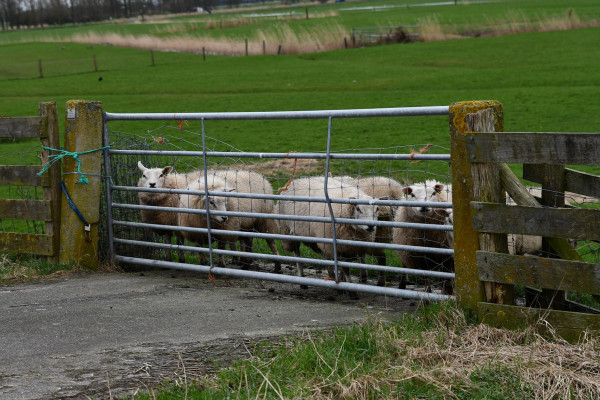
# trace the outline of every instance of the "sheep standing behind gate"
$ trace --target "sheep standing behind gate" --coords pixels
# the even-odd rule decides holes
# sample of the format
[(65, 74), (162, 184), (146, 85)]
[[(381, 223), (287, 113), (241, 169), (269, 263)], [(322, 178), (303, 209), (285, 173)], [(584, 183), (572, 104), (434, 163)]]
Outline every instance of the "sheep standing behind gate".
[[(376, 221), (379, 207), (375, 205), (331, 203), (333, 213), (336, 218), (356, 219), (356, 223), (352, 224), (335, 223), (336, 239), (363, 241), (373, 241), (375, 237), (375, 226), (365, 224), (363, 222)], [(281, 219), (280, 224), (282, 234), (297, 236), (305, 236), (319, 238), (332, 238), (332, 233), (331, 223), (287, 220)], [(279, 200), (278, 205), (279, 214), (287, 215), (321, 217), (330, 217), (330, 212), (326, 203), (316, 202), (285, 200)], [(325, 177), (312, 177), (294, 180), (282, 195), (295, 196), (325, 197)], [(352, 198), (368, 200), (374, 200), (357, 187), (345, 184), (341, 181), (333, 178), (328, 178), (328, 193), (330, 198)], [(365, 247), (337, 244), (337, 254), (339, 259), (356, 259), (364, 256), (367, 251)], [(304, 243), (309, 247), (322, 254), (324, 258), (333, 259), (333, 245), (324, 243)], [(300, 257), (300, 241), (282, 240), (284, 250), (294, 252), (295, 256)], [(347, 282), (351, 282), (348, 268), (342, 268), (343, 276)], [(297, 266), (298, 276), (304, 276), (302, 264), (298, 262)]]
[[(243, 170), (208, 170), (206, 176), (209, 191), (215, 191), (260, 194), (273, 194), (272, 186), (263, 175), (255, 172)], [(252, 213), (273, 214), (274, 204), (273, 200), (265, 199), (218, 196), (209, 196), (209, 205), (211, 210)], [(247, 216), (212, 216), (211, 221), (211, 228), (233, 231), (253, 231), (263, 233), (277, 233), (277, 223), (272, 219)], [(231, 250), (236, 250), (236, 241), (239, 239), (243, 252), (252, 252), (252, 239), (243, 238), (233, 232), (229, 235), (225, 234), (214, 235), (219, 244), (219, 249), (223, 249), (227, 242)], [(179, 213), (179, 224), (183, 226), (191, 226), (203, 228), (207, 228), (206, 215)], [(205, 195), (181, 195), (179, 206), (184, 208), (206, 209)], [(186, 238), (202, 245), (207, 243), (207, 234), (183, 232)], [(205, 190), (204, 175), (200, 175), (198, 179), (189, 186), (188, 190)], [(267, 243), (274, 255), (279, 255), (273, 239), (266, 239)], [(253, 261), (249, 258), (242, 258), (241, 262), (246, 268)], [(280, 261), (275, 261), (275, 272), (280, 271)], [(226, 263), (222, 254), (219, 260), (220, 267)]]
[[(191, 191), (202, 191), (207, 190), (217, 192), (228, 192), (233, 189), (228, 188), (224, 180), (213, 175), (214, 176), (207, 176), (208, 188), (204, 182), (204, 175), (200, 177), (188, 185), (187, 189)], [(181, 211), (178, 215), (178, 224), (183, 227), (207, 228), (208, 225), (206, 215), (188, 213)], [(181, 194), (179, 201), (178, 208), (185, 208), (205, 210), (207, 205), (207, 196), (198, 194)], [(228, 197), (212, 195), (208, 197), (208, 205), (210, 211), (227, 211)], [(182, 236), (200, 246), (208, 243), (208, 236), (206, 233), (183, 231)], [(211, 229), (231, 230), (228, 224), (229, 217), (225, 216), (211, 214)], [(223, 250), (227, 243), (235, 249), (236, 235), (212, 234), (212, 237), (217, 241), (219, 249)], [(218, 265), (222, 267), (225, 266), (225, 262), (224, 255), (219, 255), (218, 261)], [(200, 253), (201, 264), (205, 263), (204, 253)]]
[[(357, 186), (369, 196), (383, 200), (402, 200), (404, 196), (403, 188), (401, 184), (393, 179), (387, 177), (377, 176), (359, 178), (345, 177), (339, 178), (342, 182), (351, 186)], [(392, 243), (392, 227), (378, 226), (375, 235), (375, 242), (380, 243)], [(396, 206), (379, 205), (378, 221), (393, 221), (396, 213)], [(369, 248), (366, 253), (376, 258), (378, 265), (383, 266), (387, 266), (387, 258), (384, 249), (378, 248)], [(385, 272), (379, 272), (377, 286), (385, 286), (386, 280)], [(367, 270), (360, 270), (360, 281), (364, 283), (367, 279)], [(367, 263), (363, 257), (362, 263)]]
[[(440, 248), (450, 248), (446, 231), (399, 227), (393, 227), (393, 243), (400, 245)], [(454, 272), (454, 260), (452, 256), (426, 253), (404, 250), (396, 250), (404, 267), (413, 269), (430, 270), (440, 269), (445, 272)], [(407, 207), (401, 206), (397, 210), (395, 221), (402, 222), (441, 225), (445, 225), (448, 212), (444, 209), (438, 209), (424, 205), (424, 206)], [(428, 179), (425, 183), (418, 183), (404, 188), (405, 200), (425, 202), (448, 202), (448, 189), (444, 184)], [(452, 293), (451, 281), (444, 281), (443, 291), (449, 294)], [(406, 277), (402, 276), (399, 288), (406, 287)]]
[[(187, 185), (187, 181), (196, 177), (199, 173), (183, 174), (171, 174), (173, 167), (169, 166), (162, 168), (147, 168), (138, 160), (138, 167), (143, 174), (138, 181), (138, 187), (151, 188), (159, 188), (184, 189)], [(171, 207), (176, 208), (179, 206), (179, 194), (162, 193), (140, 192), (138, 194), (140, 205), (151, 206)], [(144, 223), (167, 225), (178, 225), (178, 221), (177, 212), (160, 211), (152, 210), (141, 210), (141, 218)], [(170, 245), (172, 242), (173, 231), (168, 229), (152, 229), (152, 231), (159, 235), (164, 236), (165, 243)], [(182, 234), (176, 231), (177, 245), (183, 245), (183, 239)], [(182, 251), (178, 251), (179, 262), (185, 263), (185, 258)], [(171, 261), (172, 255), (171, 250), (167, 248), (167, 260)]]
[[(273, 195), (273, 187), (263, 175), (257, 172), (238, 169), (229, 169), (227, 170), (210, 170), (206, 173), (208, 177), (214, 176), (223, 180), (228, 188), (238, 193), (243, 193), (267, 195)], [(246, 216), (242, 217), (230, 217), (227, 223), (228, 229), (235, 230), (273, 234), (278, 231), (277, 222), (271, 218), (262, 218)], [(274, 201), (269, 199), (231, 197), (227, 202), (227, 210), (230, 211), (250, 213), (273, 214), (274, 210)], [(253, 244), (253, 238), (239, 238), (243, 252), (252, 252)], [(279, 255), (274, 239), (265, 239), (273, 255)], [(242, 258), (241, 262), (243, 266), (248, 267), (252, 262), (252, 258)], [(279, 272), (281, 268), (280, 262), (275, 260), (274, 267), (274, 271)]]

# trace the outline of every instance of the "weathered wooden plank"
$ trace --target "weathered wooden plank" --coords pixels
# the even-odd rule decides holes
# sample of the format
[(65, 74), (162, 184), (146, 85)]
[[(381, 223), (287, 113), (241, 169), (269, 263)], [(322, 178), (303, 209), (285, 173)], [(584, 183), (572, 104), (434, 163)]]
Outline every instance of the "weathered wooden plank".
[(498, 133), (488, 132), (469, 137), (466, 143), (469, 159), (474, 162), (525, 163), (542, 164), (600, 165), (600, 133)]
[[(565, 191), (593, 197), (600, 198), (600, 176), (586, 173), (567, 168), (566, 167), (564, 174)], [(544, 176), (543, 170), (536, 164), (523, 164), (523, 178), (533, 182), (542, 183)], [(569, 196), (567, 196), (566, 201), (569, 202)]]
[(44, 200), (22, 200), (0, 199), (0, 219), (36, 220), (41, 221), (48, 221), (52, 219), (51, 202)]
[(0, 251), (15, 253), (22, 253), (49, 256), (53, 255), (52, 240), (52, 235), (27, 234), (23, 233), (4, 232), (0, 232)]
[(16, 139), (27, 138), (39, 138), (45, 135), (45, 117), (40, 117), (36, 116), (34, 117), (4, 117), (0, 118), (0, 138), (12, 138)]
[(495, 120), (495, 131), (503, 131), (502, 104), (496, 101), (474, 101), (455, 103), (450, 106), (449, 113), (450, 139), (451, 146), (452, 168), (454, 224), (454, 231), (455, 243), (461, 243), (455, 249), (455, 271), (456, 275), (454, 289), (458, 304), (472, 311), (477, 310), (477, 303), (483, 299), (485, 295), (483, 287), (478, 278), (476, 258), (476, 251), (478, 247), (478, 234), (472, 229), (470, 203), (473, 198), (473, 184), (472, 169), (466, 151), (465, 138), (469, 136), (466, 118), (467, 115), (487, 108), (494, 108)]
[[(500, 163), (498, 166), (500, 173), (500, 177), (503, 187), (514, 201), (519, 205), (524, 206), (537, 207), (541, 207), (540, 203), (529, 192), (506, 164)], [(554, 238), (547, 238), (555, 252), (563, 259), (583, 261), (580, 255), (571, 246), (566, 239), (552, 237)]]
[(537, 236), (594, 240), (600, 240), (600, 210), (569, 208), (544, 208), (506, 205), (494, 203), (471, 202), (472, 216), (474, 229), (479, 232), (514, 233)]
[(507, 254), (477, 251), (477, 260), (480, 280), (524, 285), (550, 289), (572, 291), (591, 294), (600, 294), (600, 265), (596, 264), (565, 260), (525, 256), (516, 256)]
[[(53, 261), (59, 263), (60, 245), (60, 231), (62, 191), (60, 186), (61, 174), (61, 161), (54, 163), (46, 173), (44, 178), (49, 180), (50, 185), (44, 188), (44, 199), (51, 201), (51, 209), (52, 219), (45, 224), (46, 234), (53, 236)], [(39, 112), (46, 120), (46, 126), (47, 136), (41, 139), (43, 145), (50, 148), (56, 149), (60, 148), (58, 117), (56, 102), (44, 102), (39, 104)], [(42, 164), (45, 165), (50, 161), (50, 151), (45, 149), (42, 153)]]
[(0, 185), (34, 186), (49, 186), (50, 184), (46, 174), (41, 177), (36, 175), (41, 171), (41, 166), (36, 166), (0, 165)]
[[(501, 187), (501, 183), (499, 177), (499, 172), (495, 165), (490, 163), (472, 163), (471, 167), (473, 179), (473, 198), (479, 201), (500, 203), (505, 201), (505, 194)], [(474, 113), (470, 113), (466, 115), (467, 129), (472, 132), (489, 132), (494, 131), (494, 115), (491, 108), (487, 108)], [(489, 280), (483, 283), (487, 302), (506, 304), (513, 304), (513, 288), (509, 285), (503, 285)], [(486, 233), (479, 233), (479, 249), (494, 252), (508, 252), (507, 237), (505, 234)]]
[(581, 339), (582, 333), (587, 330), (592, 331), (600, 331), (600, 315), (583, 313), (532, 308), (480, 302), (478, 305), (478, 315), (481, 322), (494, 326), (514, 329), (523, 328), (537, 323), (543, 320), (553, 327), (559, 335), (570, 342), (576, 342)]

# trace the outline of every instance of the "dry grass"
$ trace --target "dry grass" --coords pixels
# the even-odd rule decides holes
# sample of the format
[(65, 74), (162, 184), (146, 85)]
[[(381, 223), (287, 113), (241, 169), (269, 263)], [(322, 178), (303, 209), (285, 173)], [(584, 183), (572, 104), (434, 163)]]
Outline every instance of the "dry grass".
[[(330, 24), (321, 24), (313, 29), (295, 32), (285, 24), (280, 24), (268, 30), (258, 30), (255, 37), (248, 40), (248, 55), (271, 54), (297, 54), (319, 52), (339, 49), (345, 46), (344, 39), (347, 33), (343, 27), (335, 22)], [(246, 55), (246, 41), (229, 38), (214, 38), (185, 35), (169, 38), (160, 38), (149, 35), (131, 35), (86, 33), (73, 35), (70, 40), (77, 43), (98, 44), (109, 44), (115, 46), (148, 50), (171, 51), (194, 53), (201, 53), (204, 47), (207, 54), (237, 56)], [(48, 39), (49, 42), (55, 39)]]
[(478, 388), (478, 382), (472, 379), (483, 371), (509, 371), (520, 378), (520, 385), (536, 399), (600, 399), (600, 339), (597, 335), (585, 337), (580, 344), (568, 344), (550, 333), (550, 339), (538, 333), (549, 328), (543, 320), (523, 331), (512, 331), (494, 328), (483, 324), (471, 325), (467, 323), (462, 312), (455, 310), (439, 312), (434, 329), (424, 330), (418, 338), (410, 338), (385, 323), (375, 323), (376, 331), (374, 336), (381, 353), (388, 355), (379, 368), (367, 376), (358, 376), (350, 382), (337, 382), (333, 387), (327, 382), (315, 383), (315, 398), (326, 398), (320, 395), (333, 390), (337, 398), (360, 398), (375, 387), (395, 387), (399, 382), (411, 381), (437, 388), (444, 398), (457, 398), (457, 388), (464, 392), (471, 393)]
[(545, 15), (534, 20), (528, 19), (523, 12), (513, 11), (508, 12), (502, 19), (494, 19), (486, 18), (486, 26), (479, 26), (457, 27), (449, 25), (441, 25), (436, 16), (426, 18), (419, 21), (419, 34), (420, 40), (427, 42), (481, 36), (497, 36), (538, 31), (548, 31), (567, 30), (590, 27), (600, 26), (600, 21), (581, 21), (573, 9), (569, 9), (565, 14), (557, 15)]

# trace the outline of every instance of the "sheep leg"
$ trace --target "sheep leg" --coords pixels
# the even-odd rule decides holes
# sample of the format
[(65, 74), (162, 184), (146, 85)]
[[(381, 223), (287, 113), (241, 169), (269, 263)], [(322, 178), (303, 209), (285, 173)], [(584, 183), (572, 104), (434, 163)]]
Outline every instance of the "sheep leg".
[[(302, 263), (298, 262), (296, 263), (297, 267), (297, 273), (299, 277), (304, 277), (304, 272)], [(301, 254), (300, 253), (300, 247), (298, 244), (298, 246), (294, 248), (294, 252), (295, 256), (299, 258)], [(308, 286), (303, 284), (300, 285), (301, 289), (308, 289)]]
[[(279, 256), (279, 253), (275, 244), (275, 241), (271, 239), (267, 239), (269, 240), (266, 240), (269, 247), (273, 255)], [(274, 260), (274, 273), (280, 273), (281, 271), (281, 265), (280, 261), (276, 260), (275, 262)]]
[[(172, 243), (172, 232), (168, 231), (168, 232), (164, 234), (164, 238), (165, 244), (167, 244), (171, 247)], [(169, 248), (166, 249), (166, 260), (168, 261), (172, 261), (172, 252), (170, 247), (169, 246)]]
[[(177, 245), (182, 246), (184, 245), (184, 239), (180, 232), (178, 232), (177, 234), (176, 232), (176, 237)], [(185, 263), (185, 254), (183, 250), (179, 249), (178, 250), (178, 259), (180, 263)]]
[[(251, 238), (240, 238), (241, 251), (247, 253), (252, 252), (253, 246), (253, 239)], [(246, 257), (240, 257), (240, 264), (242, 267), (242, 269), (247, 269), (251, 268), (253, 262), (252, 258)]]

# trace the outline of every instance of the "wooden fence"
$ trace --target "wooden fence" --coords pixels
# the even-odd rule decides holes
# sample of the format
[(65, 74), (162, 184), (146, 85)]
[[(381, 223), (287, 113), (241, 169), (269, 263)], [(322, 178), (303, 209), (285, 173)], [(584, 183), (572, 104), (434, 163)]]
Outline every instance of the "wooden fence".
[[(56, 163), (42, 176), (37, 175), (41, 170), (41, 166), (19, 165), (0, 165), (0, 185), (29, 186), (43, 186), (43, 200), (13, 199), (0, 199), (0, 219), (9, 219), (33, 221), (45, 221), (45, 234), (38, 234), (11, 232), (0, 232), (0, 251), (33, 254), (46, 256), (57, 262), (59, 255), (61, 206), (60, 171), (60, 163)], [(27, 117), (6, 117), (0, 118), (0, 138), (9, 138), (15, 141), (30, 138), (38, 138), (45, 147), (59, 148), (59, 135), (56, 103), (52, 102), (39, 104), (39, 116)], [(41, 157), (43, 166), (48, 163), (49, 150), (43, 150)]]
[[(497, 326), (515, 327), (546, 320), (564, 339), (577, 340), (585, 330), (600, 330), (600, 312), (566, 299), (565, 292), (587, 293), (600, 300), (600, 264), (583, 262), (578, 252), (568, 243), (567, 239), (600, 240), (600, 209), (567, 208), (564, 201), (564, 192), (568, 191), (600, 198), (600, 177), (568, 169), (564, 165), (600, 165), (600, 134), (588, 133), (503, 133), (503, 112), (501, 103), (489, 101), (456, 103), (450, 109), (456, 278), (455, 290), (459, 304), (476, 313), (480, 320)], [(543, 237), (543, 248), (551, 254), (550, 258), (508, 255), (507, 235), (511, 233)], [(542, 184), (542, 197), (540, 202), (531, 195), (505, 163), (524, 163), (524, 178)], [(525, 288), (525, 306), (515, 306), (514, 284)], [(506, 191), (517, 205), (505, 205)]]

